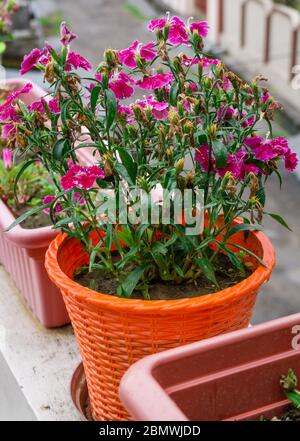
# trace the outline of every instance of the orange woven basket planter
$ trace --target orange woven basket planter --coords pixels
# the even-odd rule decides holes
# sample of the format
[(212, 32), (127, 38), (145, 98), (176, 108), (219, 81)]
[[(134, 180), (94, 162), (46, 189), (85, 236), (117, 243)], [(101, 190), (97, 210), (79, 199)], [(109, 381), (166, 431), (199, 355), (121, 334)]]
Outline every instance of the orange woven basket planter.
[(46, 256), (46, 267), (50, 277), (61, 290), (71, 319), (80, 349), (86, 375), (93, 416), (94, 420), (126, 420), (131, 419), (120, 402), (118, 395), (119, 382), (125, 371), (136, 361), (147, 355), (245, 327), (249, 324), (259, 287), (269, 278), (275, 263), (274, 249), (268, 238), (262, 232), (250, 232), (246, 241), (242, 233), (235, 234), (233, 242), (245, 246), (264, 260), (268, 267), (257, 264), (252, 274), (247, 278), (233, 287), (211, 294), (189, 299), (148, 301), (119, 298), (98, 293), (71, 280), (76, 269), (87, 264), (88, 258), (77, 241), (69, 238), (64, 234), (59, 234), (51, 244)]

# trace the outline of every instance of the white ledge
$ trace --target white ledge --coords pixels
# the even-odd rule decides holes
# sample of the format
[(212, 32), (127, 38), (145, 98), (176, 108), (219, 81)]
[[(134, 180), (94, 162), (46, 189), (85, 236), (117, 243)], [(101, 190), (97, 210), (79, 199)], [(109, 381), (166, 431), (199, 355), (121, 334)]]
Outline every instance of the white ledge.
[(69, 387), (72, 374), (80, 361), (80, 357), (71, 326), (58, 329), (45, 329), (33, 316), (5, 270), (0, 265), (0, 367), (1, 371), (0, 380), (0, 395), (4, 399), (0, 405), (0, 420), (39, 420), (58, 421), (81, 420), (71, 401)]

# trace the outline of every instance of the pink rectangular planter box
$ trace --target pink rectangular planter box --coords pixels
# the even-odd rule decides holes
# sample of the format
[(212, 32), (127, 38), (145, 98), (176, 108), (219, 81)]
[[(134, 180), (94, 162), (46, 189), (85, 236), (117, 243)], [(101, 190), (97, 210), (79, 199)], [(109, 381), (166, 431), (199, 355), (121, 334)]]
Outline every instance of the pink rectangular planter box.
[[(10, 211), (0, 198), (0, 262), (8, 272), (9, 272), (33, 313), (45, 327), (55, 327), (64, 325), (70, 322), (60, 291), (56, 287), (49, 279), (44, 266), (45, 253), (50, 243), (57, 234), (51, 227), (47, 227), (29, 230), (23, 228), (19, 225), (7, 233), (3, 232), (15, 219)], [(45, 95), (46, 92), (33, 83), (33, 88), (30, 94), (21, 96), (25, 103), (29, 104)], [(15, 90), (19, 90), (29, 81), (22, 79), (15, 79), (0, 83), (0, 87), (4, 84), (9, 86)]]
[(15, 219), (10, 211), (4, 203), (0, 200), (0, 262), (11, 276), (33, 313), (42, 324), (46, 327), (55, 327), (67, 324), (70, 320), (67, 312), (60, 292), (50, 280), (46, 272), (44, 265), (45, 253), (50, 243), (55, 237), (57, 233), (49, 227), (40, 228), (29, 230), (23, 228), (19, 225), (5, 234), (4, 231)]
[(138, 362), (129, 369), (121, 381), (120, 390), (120, 398), (127, 409), (136, 420), (149, 421), (183, 421), (258, 420), (262, 416), (269, 418), (280, 415), (287, 409), (288, 403), (279, 384), (280, 376), (292, 368), (300, 380), (300, 314), (296, 314), (243, 330), (230, 333), (153, 355)]

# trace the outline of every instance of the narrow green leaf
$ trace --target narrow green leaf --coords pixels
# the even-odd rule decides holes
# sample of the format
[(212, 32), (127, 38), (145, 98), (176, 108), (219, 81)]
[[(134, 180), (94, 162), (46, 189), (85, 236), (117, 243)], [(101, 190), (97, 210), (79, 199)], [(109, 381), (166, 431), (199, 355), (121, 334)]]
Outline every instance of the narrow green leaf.
[(179, 86), (177, 82), (174, 82), (171, 87), (170, 92), (170, 103), (172, 106), (176, 106), (177, 104), (177, 98), (179, 90)]
[(57, 140), (53, 147), (53, 158), (56, 160), (61, 161), (69, 151), (69, 141), (66, 139), (60, 139), (58, 140)]
[(234, 243), (226, 243), (223, 245), (228, 245), (236, 248), (255, 258), (260, 264), (266, 268), (268, 268), (268, 267), (265, 262), (254, 253), (242, 246)]
[(124, 165), (120, 163), (116, 163), (114, 167), (118, 174), (126, 180), (130, 185), (134, 185), (135, 183), (132, 179), (130, 175), (127, 170), (127, 169)]
[(240, 272), (244, 274), (245, 272), (245, 268), (243, 264), (236, 254), (223, 245), (223, 244), (216, 241), (215, 241), (220, 249), (222, 249), (231, 262)]
[(106, 90), (105, 91), (106, 109), (107, 115), (107, 123), (106, 127), (107, 131), (109, 130), (113, 123), (116, 116), (117, 110), (117, 102), (116, 97), (113, 91), (109, 89), (108, 89)]
[(32, 159), (28, 161), (23, 163), (19, 169), (15, 177), (14, 182), (14, 194), (17, 200), (18, 200), (17, 188), (18, 182), (20, 179), (25, 170), (32, 164), (36, 162), (34, 161), (36, 160)]
[(94, 113), (95, 111), (98, 99), (100, 93), (102, 88), (100, 87), (102, 86), (95, 86), (92, 90), (90, 100), (90, 104), (92, 112)]
[(219, 286), (217, 281), (216, 278), (214, 269), (212, 265), (208, 259), (204, 257), (200, 258), (196, 258), (195, 261), (195, 262), (199, 267), (202, 271), (205, 277), (215, 285), (218, 287)]
[(273, 219), (286, 228), (290, 231), (292, 231), (290, 227), (289, 227), (287, 223), (280, 215), (272, 213), (264, 213), (267, 214), (273, 218)]
[(35, 207), (27, 211), (20, 216), (6, 229), (5, 230), (6, 233), (21, 223), (29, 217), (41, 211), (46, 208), (49, 208), (51, 204), (46, 204), (41, 206)]
[(130, 297), (137, 285), (143, 275), (146, 268), (145, 264), (134, 269), (127, 277), (123, 283), (119, 287), (117, 291), (117, 294), (121, 296)]
[(300, 393), (295, 391), (285, 391), (285, 393), (287, 397), (291, 402), (294, 407), (298, 409), (300, 409)]
[(254, 231), (261, 230), (264, 228), (260, 225), (256, 224), (237, 224), (227, 232), (226, 237), (228, 237), (232, 236), (232, 235), (242, 231)]
[(117, 150), (121, 159), (122, 163), (126, 169), (129, 176), (130, 176), (131, 180), (131, 181), (134, 185), (136, 181), (137, 171), (137, 164), (133, 159), (129, 153), (123, 148), (119, 147)]
[(214, 154), (216, 161), (216, 166), (220, 168), (222, 168), (226, 166), (227, 164), (227, 160), (228, 156), (226, 147), (225, 146), (221, 141), (217, 139), (212, 142), (212, 146)]

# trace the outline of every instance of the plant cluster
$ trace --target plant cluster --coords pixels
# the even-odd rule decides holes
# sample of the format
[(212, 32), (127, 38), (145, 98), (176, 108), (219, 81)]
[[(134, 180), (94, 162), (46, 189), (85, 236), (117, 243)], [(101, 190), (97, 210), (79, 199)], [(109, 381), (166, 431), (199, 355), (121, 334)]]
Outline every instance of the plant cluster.
[[(8, 148), (4, 148), (2, 151), (2, 160), (0, 160), (0, 198), (8, 205), (15, 215), (18, 215), (20, 209), (24, 207), (28, 208), (41, 206), (44, 198), (55, 191), (53, 185), (49, 183), (48, 175), (40, 163), (33, 161), (28, 166), (24, 172), (22, 170), (24, 164), (22, 163), (15, 165), (13, 159), (13, 152)], [(21, 178), (17, 179), (19, 174)]]
[(10, 32), (12, 21), (12, 16), (17, 10), (19, 6), (15, 0), (2, 0), (0, 3), (0, 56), (4, 52), (6, 48), (5, 41), (12, 38), (12, 36)]
[[(272, 121), (275, 111), (281, 108), (264, 85), (264, 78), (258, 77), (248, 83), (229, 70), (222, 61), (210, 57), (204, 50), (204, 40), (209, 30), (208, 22), (184, 22), (180, 18), (169, 16), (150, 21), (148, 29), (154, 40), (144, 44), (136, 40), (130, 47), (122, 50), (107, 49), (103, 61), (95, 68), (80, 54), (70, 49), (70, 45), (76, 36), (65, 24), (61, 25), (61, 50), (57, 51), (48, 45), (25, 56), (21, 68), (22, 75), (35, 67), (42, 71), (51, 88), (50, 94), (28, 107), (21, 101), (19, 92), (11, 93), (0, 109), (2, 132), (11, 148), (25, 156), (29, 153), (41, 162), (50, 175), (56, 188), (55, 195), (45, 200), (42, 209), (49, 209), (54, 226), (79, 239), (90, 256), (90, 270), (99, 269), (119, 281), (118, 295), (128, 297), (137, 289), (148, 299), (150, 286), (157, 281), (176, 284), (196, 283), (200, 277), (205, 277), (218, 289), (216, 274), (219, 254), (224, 252), (238, 273), (245, 274), (245, 256), (253, 253), (239, 245), (233, 250), (229, 246), (232, 236), (239, 231), (258, 229), (265, 213), (265, 183), (271, 174), (276, 174), (281, 182), (280, 163), (290, 172), (296, 170), (297, 156), (290, 148), (286, 139), (273, 136)], [(156, 224), (129, 222), (125, 225), (104, 223), (102, 210), (103, 200), (102, 195), (108, 188), (120, 193), (120, 184), (128, 190), (139, 188), (149, 193), (154, 189), (173, 190), (199, 189), (203, 192), (205, 219), (202, 234), (186, 235), (184, 221), (178, 222), (173, 212), (167, 225), (158, 220)], [(88, 167), (79, 164), (76, 152), (89, 148), (95, 152), (95, 164)], [(126, 199), (127, 207), (138, 214), (139, 194)], [(133, 99), (137, 90), (145, 94), (143, 98)], [(270, 214), (279, 222), (286, 225), (278, 214)], [(92, 230), (99, 236), (96, 242), (91, 240)], [(267, 130), (259, 132), (258, 127), (264, 124)], [(242, 221), (238, 224), (233, 224), (238, 217)], [(31, 90), (29, 85), (21, 93)]]

